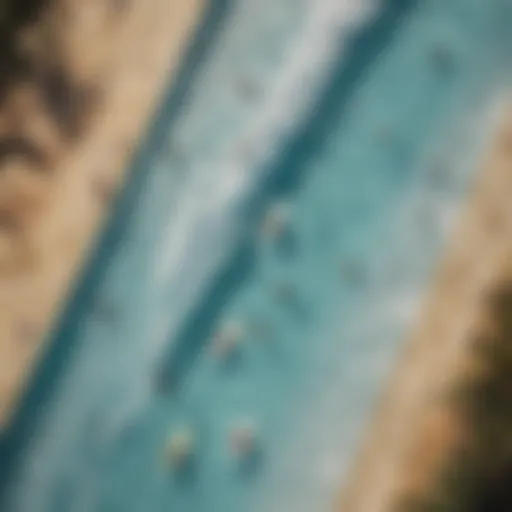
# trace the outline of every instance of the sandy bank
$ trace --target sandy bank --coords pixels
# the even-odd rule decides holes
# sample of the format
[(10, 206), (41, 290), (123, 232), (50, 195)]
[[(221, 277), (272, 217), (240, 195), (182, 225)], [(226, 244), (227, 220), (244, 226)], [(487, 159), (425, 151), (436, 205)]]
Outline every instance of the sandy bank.
[(342, 491), (339, 509), (345, 512), (379, 512), (427, 510), (466, 510), (466, 508), (428, 508), (438, 497), (440, 478), (461, 452), (474, 444), (473, 430), (450, 398), (461, 383), (468, 382), (482, 370), (482, 358), (476, 355), (475, 344), (499, 328), (499, 320), (489, 304), (489, 296), (512, 277), (512, 200), (512, 117), (510, 109), (504, 117), (504, 124), (487, 156), (476, 184), (424, 305), (423, 313), (404, 354), (384, 395), (348, 484)]
[(5, 86), (0, 107), (0, 269), (0, 424), (5, 424), (44, 345), (44, 340), (60, 311), (70, 285), (80, 269), (121, 183), (129, 160), (155, 109), (170, 73), (176, 66), (202, 11), (204, 0), (57, 0), (53, 9), (47, 9), (34, 24), (30, 24), (17, 35), (18, 53), (23, 64), (12, 83)]

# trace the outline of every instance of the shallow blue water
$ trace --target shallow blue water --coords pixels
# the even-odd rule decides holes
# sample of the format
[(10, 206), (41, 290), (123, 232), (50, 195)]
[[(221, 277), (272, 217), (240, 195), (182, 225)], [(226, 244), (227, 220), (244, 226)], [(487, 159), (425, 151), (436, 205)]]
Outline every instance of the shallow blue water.
[[(417, 310), (417, 305), (450, 230), (450, 222), (471, 183), (475, 157), (488, 135), (490, 105), (508, 82), (508, 24), (512, 19), (506, 1), (387, 1), (354, 19), (336, 1), (245, 1), (215, 4), (134, 165), (132, 177), (114, 219), (67, 313), (15, 424), (3, 443), (3, 509), (15, 512), (106, 511), (156, 511), (327, 510), (349, 466), (369, 413)], [(177, 474), (165, 464), (162, 451), (170, 435), (184, 427), (195, 434), (195, 461), (188, 474)], [(231, 427), (245, 417), (257, 424), (260, 450), (250, 466), (239, 465), (228, 448)], [(245, 327), (238, 358), (227, 366), (212, 354), (211, 341), (220, 325), (234, 320)], [(292, 237), (284, 247), (261, 236), (260, 223), (275, 203), (287, 206)]]

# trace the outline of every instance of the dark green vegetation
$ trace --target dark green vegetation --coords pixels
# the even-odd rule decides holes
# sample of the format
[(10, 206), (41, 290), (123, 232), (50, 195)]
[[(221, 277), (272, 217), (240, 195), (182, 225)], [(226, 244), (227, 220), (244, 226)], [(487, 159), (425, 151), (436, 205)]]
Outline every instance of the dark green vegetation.
[(23, 51), (18, 42), (17, 37), (19, 31), (31, 24), (36, 23), (41, 16), (45, 9), (51, 8), (49, 0), (0, 0), (0, 101), (3, 100), (5, 93), (7, 87), (30, 74), (30, 70), (33, 65), (29, 56)]
[[(57, 0), (0, 0), (0, 168), (14, 159), (22, 159), (30, 163), (33, 169), (49, 172), (55, 167), (55, 160), (61, 148), (77, 139), (83, 132), (91, 115), (100, 98), (100, 90), (97, 84), (80, 81), (72, 75), (69, 65), (63, 52), (66, 47), (62, 28), (69, 10), (74, 6), (66, 6)], [(31, 134), (32, 119), (42, 117), (52, 135), (52, 140), (48, 143), (48, 137)], [(28, 97), (12, 101), (18, 91), (28, 92)]]
[(492, 334), (478, 335), (473, 341), (474, 356), (482, 363), (482, 371), (476, 372), (474, 376), (461, 383), (450, 397), (468, 428), (470, 435), (468, 444), (457, 447), (451, 463), (441, 475), (435, 487), (431, 489), (428, 496), (408, 497), (396, 508), (401, 512), (512, 512), (512, 281), (508, 281), (492, 292), (486, 300), (492, 327)]

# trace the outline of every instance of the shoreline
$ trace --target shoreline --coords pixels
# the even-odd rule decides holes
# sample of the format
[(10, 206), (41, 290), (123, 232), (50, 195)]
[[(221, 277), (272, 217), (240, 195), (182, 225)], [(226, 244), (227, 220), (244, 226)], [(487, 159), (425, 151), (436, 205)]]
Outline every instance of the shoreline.
[(481, 360), (474, 356), (474, 338), (495, 327), (487, 307), (488, 293), (499, 288), (501, 283), (512, 276), (508, 262), (512, 252), (512, 206), (506, 195), (512, 188), (512, 118), (509, 107), (503, 119), (502, 128), (484, 156), (484, 163), (427, 297), (419, 321), (383, 395), (360, 452), (340, 496), (338, 510), (349, 512), (413, 512), (413, 503), (427, 502), (437, 490), (440, 476), (467, 445), (471, 428), (447, 397), (460, 384), (471, 380), (481, 366)]
[[(194, 31), (200, 22), (205, 5), (204, 0), (195, 0), (188, 2), (159, 0), (150, 4), (142, 0), (110, 2), (62, 0), (59, 9), (45, 12), (37, 24), (22, 30), (19, 44), (38, 54), (50, 53), (55, 44), (63, 49), (55, 59), (72, 85), (68, 90), (85, 92), (74, 99), (78, 109), (65, 118), (67, 105), (56, 105), (53, 112), (41, 98), (41, 88), (36, 78), (15, 85), (0, 109), (0, 135), (10, 141), (19, 133), (37, 149), (21, 155), (14, 154), (1, 161), (8, 191), (0, 196), (0, 288), (0, 350), (2, 377), (0, 384), (0, 429), (7, 427), (34, 367), (39, 362), (48, 337), (111, 209), (134, 152), (153, 117), (170, 78), (175, 71)], [(9, 113), (21, 109), (26, 123), (15, 132)], [(76, 135), (61, 129), (60, 120), (69, 129), (74, 121), (78, 122)], [(53, 45), (44, 46), (48, 32), (53, 32)], [(52, 55), (43, 55), (50, 69), (54, 67)], [(53, 92), (60, 90), (52, 81)], [(47, 76), (39, 70), (38, 78)]]

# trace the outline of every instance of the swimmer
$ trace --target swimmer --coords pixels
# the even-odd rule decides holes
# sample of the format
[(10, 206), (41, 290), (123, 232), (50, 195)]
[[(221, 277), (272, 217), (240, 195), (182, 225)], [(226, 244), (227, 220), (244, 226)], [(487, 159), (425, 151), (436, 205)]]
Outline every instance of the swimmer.
[(213, 338), (212, 347), (214, 354), (222, 358), (227, 358), (233, 355), (237, 351), (242, 340), (245, 334), (245, 327), (239, 322), (235, 321), (231, 321), (220, 328)]
[(237, 421), (235, 425), (230, 429), (229, 440), (230, 449), (235, 458), (241, 461), (246, 460), (253, 455), (254, 455), (258, 447), (258, 430), (253, 420), (248, 418)]
[(260, 318), (256, 318), (251, 321), (250, 330), (251, 330), (251, 334), (260, 340), (266, 342), (270, 341), (272, 337), (272, 329), (268, 322)]
[(172, 373), (165, 369), (160, 369), (155, 375), (153, 382), (153, 388), (156, 393), (163, 396), (167, 395), (171, 393), (175, 390), (175, 383), (172, 377)]
[(165, 457), (168, 464), (174, 469), (181, 469), (191, 462), (195, 449), (195, 444), (194, 435), (191, 429), (187, 427), (185, 427), (172, 434), (167, 443), (165, 449)]
[(428, 178), (434, 187), (440, 189), (444, 189), (448, 187), (450, 178), (451, 170), (448, 166), (440, 161), (435, 161), (431, 166), (428, 173)]
[(440, 43), (438, 43), (431, 49), (430, 56), (432, 62), (437, 71), (445, 72), (449, 71), (453, 68), (454, 58), (452, 53), (447, 46)]
[(289, 231), (290, 225), (290, 214), (288, 206), (282, 203), (278, 203), (271, 206), (267, 211), (262, 224), (262, 234), (266, 237), (276, 240), (283, 238), (285, 234)]
[(254, 80), (246, 77), (240, 77), (236, 83), (236, 88), (239, 95), (243, 100), (248, 102), (253, 100), (257, 98), (260, 92), (258, 87)]
[(276, 298), (283, 304), (292, 304), (298, 302), (298, 292), (296, 287), (292, 283), (284, 282), (277, 285), (275, 291)]
[(109, 300), (100, 298), (93, 304), (91, 312), (95, 319), (103, 323), (113, 324), (119, 317), (119, 313), (115, 304)]
[(342, 260), (340, 269), (341, 271), (342, 279), (350, 285), (354, 285), (357, 286), (363, 284), (365, 281), (367, 276), (364, 268), (361, 263), (355, 260), (350, 259), (348, 260)]

